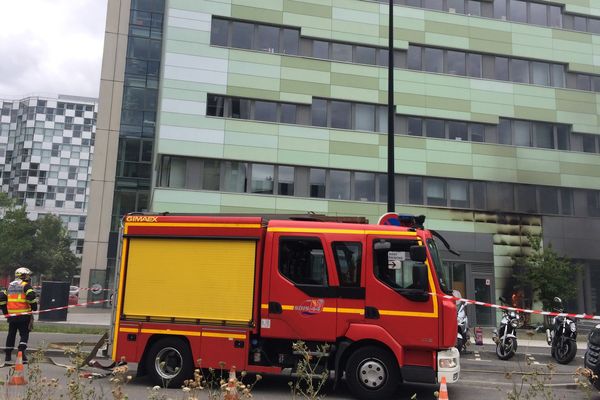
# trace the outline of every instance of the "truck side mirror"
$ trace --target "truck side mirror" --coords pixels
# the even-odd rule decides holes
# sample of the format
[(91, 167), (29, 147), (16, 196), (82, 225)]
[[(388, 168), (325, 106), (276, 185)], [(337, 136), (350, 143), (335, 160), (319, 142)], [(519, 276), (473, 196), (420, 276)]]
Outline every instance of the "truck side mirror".
[[(428, 291), (428, 273), (427, 266), (421, 263), (413, 264), (412, 276), (413, 274), (413, 282), (412, 287), (417, 290)], [(414, 248), (418, 246), (413, 246)], [(412, 247), (411, 251), (412, 253)]]
[(424, 246), (414, 245), (410, 247), (410, 256), (412, 261), (423, 263), (426, 261), (427, 257), (426, 247)]

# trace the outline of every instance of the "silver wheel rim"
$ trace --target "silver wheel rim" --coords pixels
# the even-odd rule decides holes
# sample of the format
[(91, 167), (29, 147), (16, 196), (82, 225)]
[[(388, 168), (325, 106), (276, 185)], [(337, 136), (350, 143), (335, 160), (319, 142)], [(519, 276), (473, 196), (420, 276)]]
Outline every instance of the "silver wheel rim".
[(158, 374), (162, 379), (169, 380), (175, 378), (179, 373), (183, 365), (183, 358), (180, 352), (176, 348), (170, 347), (165, 347), (159, 351), (155, 358), (155, 369)]
[(513, 349), (514, 344), (511, 338), (507, 338), (505, 343), (503, 344), (500, 342), (497, 346), (501, 356), (505, 356), (509, 354)]
[(369, 359), (362, 362), (359, 367), (357, 372), (359, 380), (364, 387), (371, 389), (378, 389), (383, 386), (386, 381), (387, 377), (387, 372), (384, 363), (377, 359)]

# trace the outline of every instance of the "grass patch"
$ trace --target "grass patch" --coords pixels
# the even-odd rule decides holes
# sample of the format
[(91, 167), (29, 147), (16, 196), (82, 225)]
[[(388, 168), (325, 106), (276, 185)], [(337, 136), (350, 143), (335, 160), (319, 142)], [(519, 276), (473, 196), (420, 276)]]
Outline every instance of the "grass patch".
[[(77, 334), (97, 334), (102, 335), (107, 331), (106, 327), (88, 326), (66, 325), (58, 324), (54, 324), (38, 323), (37, 320), (34, 324), (34, 328), (32, 332), (45, 333), (54, 333)], [(8, 331), (8, 323), (2, 323), (0, 326), (0, 332)]]

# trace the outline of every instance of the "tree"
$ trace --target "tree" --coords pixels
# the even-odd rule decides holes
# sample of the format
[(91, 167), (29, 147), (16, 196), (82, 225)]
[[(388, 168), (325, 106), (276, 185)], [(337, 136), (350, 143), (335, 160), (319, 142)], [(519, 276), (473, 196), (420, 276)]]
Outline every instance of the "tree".
[(18, 205), (4, 193), (0, 193), (0, 207), (3, 211), (0, 215), (0, 275), (13, 275), (15, 269), (21, 266), (26, 266), (35, 274), (41, 274), (50, 279), (68, 281), (76, 274), (79, 264), (79, 259), (71, 252), (70, 247), (71, 240), (67, 231), (58, 215), (47, 214), (35, 221), (28, 220), (26, 208)]
[(77, 272), (80, 260), (76, 257), (70, 249), (71, 239), (67, 230), (63, 224), (60, 218), (52, 214), (46, 214), (34, 222), (36, 229), (34, 237), (35, 248), (31, 257), (31, 264), (41, 273), (47, 278), (54, 280), (65, 281), (70, 281)]
[(0, 199), (0, 205), (3, 209), (3, 215), (0, 213), (0, 273), (3, 275), (12, 275), (15, 268), (27, 264), (34, 247), (33, 238), (35, 234), (35, 228), (31, 221), (27, 218), (27, 213), (25, 207), (16, 207), (13, 201), (4, 194)]
[(516, 266), (521, 268), (522, 272), (519, 275), (519, 279), (524, 285), (529, 285), (543, 305), (544, 309), (549, 310), (552, 308), (554, 297), (559, 297), (564, 300), (570, 300), (576, 297), (577, 290), (575, 282), (575, 277), (580, 268), (580, 266), (574, 264), (568, 259), (557, 254), (554, 250), (551, 245), (544, 249), (541, 244), (541, 238), (538, 236), (529, 235), (527, 237), (531, 247), (531, 252), (526, 256), (516, 260)]

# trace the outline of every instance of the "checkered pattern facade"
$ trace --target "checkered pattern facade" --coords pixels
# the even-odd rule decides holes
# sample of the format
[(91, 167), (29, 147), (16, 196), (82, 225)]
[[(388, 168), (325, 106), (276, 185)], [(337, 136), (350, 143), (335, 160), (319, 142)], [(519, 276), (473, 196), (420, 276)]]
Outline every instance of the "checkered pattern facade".
[(83, 247), (84, 232), (89, 192), (89, 184), (96, 126), (97, 99), (59, 95), (58, 98), (32, 97), (13, 100), (0, 100), (0, 166), (1, 190), (21, 204), (25, 204), (32, 220), (49, 213), (60, 215), (73, 240), (71, 247), (76, 254), (81, 254)]

